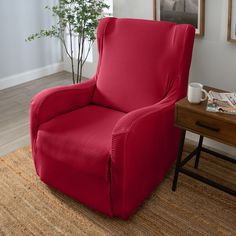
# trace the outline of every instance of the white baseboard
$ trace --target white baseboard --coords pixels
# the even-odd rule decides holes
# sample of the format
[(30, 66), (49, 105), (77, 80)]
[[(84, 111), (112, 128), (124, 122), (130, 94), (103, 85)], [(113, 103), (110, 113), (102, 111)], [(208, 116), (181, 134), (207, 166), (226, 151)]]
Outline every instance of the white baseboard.
[(33, 80), (38, 79), (42, 77), (47, 76), (51, 74), (59, 72), (64, 70), (64, 64), (62, 61), (61, 63), (57, 63), (53, 64), (43, 67), (28, 71), (10, 76), (4, 78), (0, 78), (0, 90), (14, 86), (20, 84)]

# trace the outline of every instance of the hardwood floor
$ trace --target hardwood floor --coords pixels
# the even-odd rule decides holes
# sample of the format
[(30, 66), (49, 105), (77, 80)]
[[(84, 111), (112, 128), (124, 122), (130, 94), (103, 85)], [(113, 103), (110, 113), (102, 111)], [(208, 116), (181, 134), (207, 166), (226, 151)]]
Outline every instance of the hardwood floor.
[(2, 90), (0, 90), (0, 156), (4, 155), (18, 148), (26, 145), (30, 143), (29, 130), (29, 113), (28, 115), (30, 101), (33, 96), (40, 91), (46, 88), (53, 87), (60, 85), (71, 84), (71, 74), (67, 72), (60, 72), (43, 78), (31, 81), (26, 83)]

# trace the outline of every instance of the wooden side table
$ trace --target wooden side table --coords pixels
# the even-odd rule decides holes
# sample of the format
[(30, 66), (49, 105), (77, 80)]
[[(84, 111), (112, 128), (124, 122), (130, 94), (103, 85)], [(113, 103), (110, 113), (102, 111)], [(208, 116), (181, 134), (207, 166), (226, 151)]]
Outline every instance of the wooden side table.
[[(176, 103), (175, 120), (175, 125), (183, 129), (183, 131), (179, 147), (178, 157), (177, 158), (174, 178), (172, 188), (173, 192), (176, 190), (177, 182), (179, 173), (182, 173), (207, 184), (222, 190), (232, 195), (236, 196), (236, 191), (214, 181), (200, 175), (185, 168), (184, 169), (184, 165), (191, 159), (195, 156), (196, 158), (194, 167), (198, 169), (198, 165), (201, 152), (205, 152), (211, 154), (216, 157), (232, 162), (232, 164), (236, 164), (236, 160), (208, 149), (202, 146), (203, 138), (206, 137), (223, 143), (229, 145), (236, 147), (236, 116), (227, 114), (207, 112), (206, 107), (207, 101), (200, 104), (190, 104), (186, 98), (185, 98)], [(187, 130), (200, 135), (198, 146), (182, 161), (182, 155), (185, 138), (186, 130)], [(206, 90), (213, 90), (217, 91), (217, 89), (207, 87)]]

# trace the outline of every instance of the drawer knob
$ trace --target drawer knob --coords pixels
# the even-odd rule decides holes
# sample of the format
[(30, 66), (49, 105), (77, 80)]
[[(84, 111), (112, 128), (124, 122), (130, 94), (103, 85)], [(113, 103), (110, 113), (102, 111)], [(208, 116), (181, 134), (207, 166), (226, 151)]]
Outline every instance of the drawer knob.
[(210, 125), (203, 123), (199, 121), (198, 120), (195, 124), (200, 127), (205, 128), (212, 131), (217, 132), (221, 131), (220, 130), (220, 128), (210, 126)]

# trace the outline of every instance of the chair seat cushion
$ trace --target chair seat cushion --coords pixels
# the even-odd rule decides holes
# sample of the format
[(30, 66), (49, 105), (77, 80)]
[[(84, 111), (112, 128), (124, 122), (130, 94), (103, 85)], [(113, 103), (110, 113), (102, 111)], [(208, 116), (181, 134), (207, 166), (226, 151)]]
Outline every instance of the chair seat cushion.
[(40, 150), (40, 153), (48, 156), (58, 162), (63, 163), (68, 167), (81, 173), (82, 173), (107, 180), (108, 176), (108, 163), (111, 149), (112, 131), (113, 128), (116, 123), (125, 113), (94, 105), (90, 105), (68, 113), (59, 116), (43, 124), (39, 128), (37, 142), (37, 150)]

